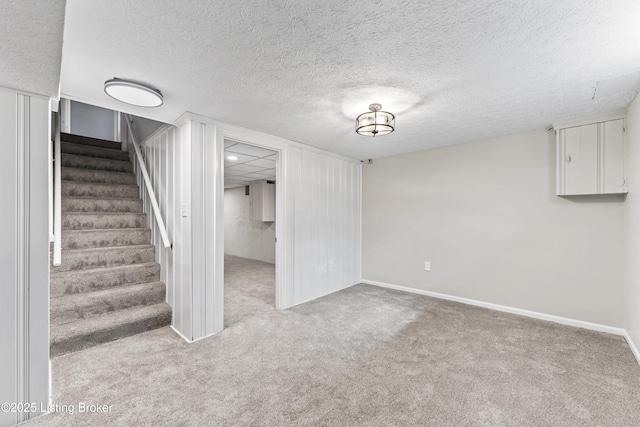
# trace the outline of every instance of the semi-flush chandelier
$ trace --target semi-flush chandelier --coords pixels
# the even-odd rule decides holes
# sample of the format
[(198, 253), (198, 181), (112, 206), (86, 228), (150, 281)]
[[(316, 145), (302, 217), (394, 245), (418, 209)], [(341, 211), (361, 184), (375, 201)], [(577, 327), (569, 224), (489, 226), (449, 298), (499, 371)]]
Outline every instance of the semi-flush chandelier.
[(394, 131), (395, 127), (395, 117), (392, 113), (381, 111), (382, 104), (374, 103), (369, 105), (370, 112), (367, 112), (359, 115), (356, 119), (356, 132), (361, 135), (374, 137), (388, 134)]
[(160, 107), (163, 103), (163, 97), (160, 91), (145, 84), (134, 81), (115, 78), (104, 82), (104, 90), (106, 94), (117, 100), (131, 105), (143, 107)]

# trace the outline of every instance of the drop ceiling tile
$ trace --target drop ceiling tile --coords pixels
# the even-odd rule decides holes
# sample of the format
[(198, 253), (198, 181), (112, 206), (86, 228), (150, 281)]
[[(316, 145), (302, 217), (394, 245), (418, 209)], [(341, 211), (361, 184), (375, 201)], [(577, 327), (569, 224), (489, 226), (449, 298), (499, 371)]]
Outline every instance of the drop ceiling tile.
[(276, 164), (274, 160), (266, 159), (258, 159), (246, 162), (247, 165), (260, 167), (267, 168), (271, 169), (276, 167), (275, 166)]
[[(258, 157), (232, 152), (225, 150), (224, 155), (225, 160), (225, 164), (240, 164), (256, 160), (258, 159)], [(234, 161), (228, 160), (227, 157), (229, 156), (236, 156), (238, 159)]]
[(253, 173), (243, 176), (245, 177), (254, 180), (270, 180), (275, 179), (275, 175), (271, 175), (258, 173)]
[(225, 170), (232, 171), (241, 171), (249, 173), (254, 172), (258, 172), (265, 169), (266, 168), (255, 167), (257, 166), (251, 166), (243, 164), (240, 164), (236, 165), (225, 168)]
[(241, 177), (237, 177), (237, 179), (235, 179), (236, 182), (241, 183), (246, 183), (251, 182), (256, 180), (256, 178), (251, 177), (247, 176), (243, 176)]
[(234, 179), (239, 176), (244, 175), (251, 172), (238, 170), (234, 168), (225, 167), (225, 176), (234, 177), (231, 179)]
[(244, 144), (238, 144), (224, 150), (240, 154), (244, 154), (253, 156), (258, 157), (264, 157), (272, 155), (275, 153), (274, 151), (262, 148)]

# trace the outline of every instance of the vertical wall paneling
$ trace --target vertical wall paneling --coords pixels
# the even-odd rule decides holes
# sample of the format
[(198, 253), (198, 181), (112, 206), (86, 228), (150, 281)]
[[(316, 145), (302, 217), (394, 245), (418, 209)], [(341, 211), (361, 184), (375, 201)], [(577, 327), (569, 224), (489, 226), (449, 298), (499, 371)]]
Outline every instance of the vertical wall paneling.
[[(214, 123), (208, 126), (218, 126), (224, 137), (238, 141), (278, 151), (280, 164), (276, 188), (277, 207), (276, 250), (277, 277), (276, 302), (278, 308), (286, 308), (356, 284), (360, 278), (360, 162), (282, 139), (236, 127)], [(218, 203), (223, 203), (221, 196)]]
[[(0, 349), (0, 376), (3, 380), (0, 384), (0, 401), (5, 402), (13, 402), (18, 401), (18, 351), (17, 347), (18, 337), (18, 271), (17, 246), (19, 237), (16, 228), (18, 221), (18, 164), (19, 142), (17, 130), (18, 117), (17, 98), (15, 93), (0, 91), (0, 119), (6, 140), (12, 142), (3, 148), (3, 155), (0, 159), (0, 177), (3, 183), (3, 196), (5, 203), (9, 203), (12, 209), (3, 209), (0, 213), (3, 224), (12, 225), (0, 228), (0, 238), (9, 244), (0, 245), (0, 268), (3, 273), (3, 279), (12, 285), (3, 288), (3, 295), (0, 313), (0, 335), (7, 344)], [(19, 423), (17, 415), (5, 412), (0, 412), (0, 425), (7, 426)]]
[[(49, 266), (50, 261), (49, 252), (48, 226), (45, 218), (47, 210), (47, 183), (51, 176), (47, 173), (48, 159), (46, 147), (50, 145), (50, 99), (30, 97), (29, 108), (29, 183), (28, 250), (28, 305), (29, 313), (27, 317), (29, 334), (29, 341), (27, 350), (29, 371), (27, 398), (29, 402), (48, 402), (49, 394)], [(34, 418), (39, 413), (28, 415)]]
[[(276, 306), (279, 310), (293, 305), (293, 283), (295, 271), (294, 264), (288, 257), (286, 248), (293, 248), (294, 234), (291, 226), (294, 222), (295, 217), (292, 209), (288, 209), (289, 201), (293, 199), (294, 190), (293, 173), (292, 150), (281, 150), (277, 157), (276, 200), (276, 281), (278, 288), (276, 294)], [(283, 232), (285, 223), (287, 232)]]
[[(204, 174), (204, 125), (192, 122), (191, 127), (191, 192), (192, 196), (190, 209), (193, 231), (198, 230), (206, 231), (204, 208), (205, 195)], [(193, 276), (192, 303), (191, 302), (193, 325), (193, 337), (203, 337), (203, 327), (204, 309), (203, 305), (205, 294), (204, 286), (197, 285), (205, 283), (206, 278), (205, 261), (206, 253), (204, 233), (194, 232), (192, 238), (192, 272)]]
[[(164, 126), (143, 141), (153, 182), (174, 248), (169, 252), (157, 244), (163, 279), (167, 285), (167, 300), (173, 307), (173, 328), (190, 341), (219, 332), (223, 328), (224, 272), (224, 231), (223, 146), (227, 138), (277, 151), (279, 155), (276, 183), (276, 307), (283, 309), (356, 284), (360, 278), (360, 162), (264, 134), (220, 123), (187, 113), (177, 123), (177, 127)], [(154, 227), (154, 242), (159, 243), (159, 238)], [(186, 216), (181, 215), (184, 207)]]
[(0, 230), (0, 270), (3, 276), (3, 290), (0, 302), (0, 336), (3, 344), (0, 349), (0, 402), (34, 402), (39, 410), (34, 413), (0, 412), (0, 426), (13, 425), (40, 414), (41, 405), (49, 402), (49, 317), (48, 313), (49, 277), (48, 175), (48, 146), (50, 142), (50, 105), (48, 99), (21, 94), (15, 91), (0, 89), (0, 124), (4, 133), (3, 155), (0, 159), (0, 178), (3, 184), (3, 209), (0, 213), (0, 219), (4, 225)]
[(189, 254), (190, 239), (188, 233), (183, 233), (184, 226), (179, 204), (175, 200), (180, 200), (184, 184), (189, 189), (189, 185), (182, 182), (181, 175), (190, 170), (191, 159), (185, 159), (183, 155), (184, 149), (179, 137), (184, 133), (189, 133), (189, 129), (183, 127), (179, 129), (168, 125), (159, 129), (140, 143), (147, 169), (170, 240), (173, 244), (173, 250), (163, 246), (159, 228), (152, 211), (150, 199), (136, 161), (134, 161), (134, 170), (137, 175), (144, 209), (147, 214), (148, 225), (151, 229), (152, 242), (156, 247), (156, 259), (161, 265), (161, 279), (166, 285), (166, 301), (173, 307), (173, 327), (188, 339), (191, 333), (191, 322), (190, 318), (191, 300), (190, 288), (191, 264), (184, 252), (185, 248)]
[(186, 211), (186, 216), (178, 215), (181, 223), (181, 248), (179, 252), (180, 256), (179, 262), (180, 274), (179, 282), (180, 286), (175, 289), (179, 292), (179, 304), (181, 333), (190, 340), (193, 340), (192, 307), (193, 273), (192, 268), (193, 264), (192, 249), (192, 209), (191, 190), (192, 186), (191, 175), (192, 127), (192, 123), (187, 123), (181, 127), (180, 150), (180, 156), (179, 203), (185, 207)]
[[(175, 225), (174, 221), (168, 221), (173, 215), (175, 207), (176, 194), (174, 184), (175, 162), (174, 150), (175, 152), (175, 138), (176, 130), (172, 126), (168, 132), (166, 141), (167, 147), (165, 159), (167, 203), (165, 214), (167, 230), (168, 236), (174, 236)], [(174, 283), (174, 263), (173, 250), (164, 250), (163, 269), (165, 273), (165, 283)], [(167, 302), (173, 302), (174, 286), (167, 287)]]
[[(224, 285), (220, 286), (224, 281), (224, 205), (217, 202), (224, 197), (224, 153), (224, 137), (215, 126), (209, 126), (203, 125), (205, 134), (205, 181), (206, 187), (205, 195), (206, 229), (205, 233), (206, 237), (206, 305), (205, 310), (206, 322), (205, 336), (222, 331), (224, 324)], [(213, 167), (213, 173), (206, 172)]]

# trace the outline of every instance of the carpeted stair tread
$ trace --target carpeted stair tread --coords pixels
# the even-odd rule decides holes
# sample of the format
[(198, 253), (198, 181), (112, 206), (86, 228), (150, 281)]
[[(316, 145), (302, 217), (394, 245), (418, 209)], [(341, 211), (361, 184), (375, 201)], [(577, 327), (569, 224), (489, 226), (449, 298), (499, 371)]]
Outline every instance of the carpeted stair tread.
[(62, 247), (63, 251), (69, 249), (77, 249), (106, 247), (149, 244), (151, 240), (151, 232), (149, 228), (138, 228), (120, 229), (117, 228), (113, 229), (97, 229), (75, 230), (65, 230), (62, 234)]
[(54, 357), (73, 352), (118, 339), (166, 326), (171, 325), (171, 309), (165, 302), (154, 305), (130, 308), (126, 310), (120, 310), (94, 317), (86, 320), (74, 322), (58, 326), (54, 324), (51, 328), (51, 340), (50, 355)]
[(68, 180), (61, 183), (63, 196), (80, 197), (106, 197), (129, 198), (139, 198), (139, 188), (137, 185), (125, 184), (99, 183), (95, 183), (75, 181)]
[(148, 225), (147, 216), (145, 213), (125, 212), (66, 212), (62, 214), (62, 228), (78, 230), (83, 229), (101, 229), (124, 228), (146, 228)]
[(159, 281), (160, 277), (160, 265), (154, 261), (148, 263), (118, 266), (97, 268), (85, 270), (73, 270), (50, 273), (50, 298), (55, 298), (70, 294), (74, 294), (92, 292), (117, 287), (150, 282)]
[(84, 136), (65, 133), (61, 133), (61, 142), (73, 143), (82, 145), (95, 147), (106, 148), (116, 150), (121, 150), (122, 143), (118, 142), (112, 141), (89, 137)]
[(122, 184), (137, 185), (137, 179), (134, 173), (126, 172), (121, 172), (105, 171), (79, 168), (61, 167), (61, 174), (62, 180), (102, 183)]
[(61, 142), (61, 153), (66, 154), (71, 154), (92, 157), (110, 159), (129, 161), (130, 160), (128, 152), (117, 149), (102, 148), (73, 143)]
[(51, 273), (75, 270), (86, 270), (98, 268), (148, 263), (155, 261), (155, 247), (149, 243), (143, 245), (133, 245), (108, 247), (88, 248), (76, 250), (66, 250), (62, 251), (62, 261), (60, 266), (51, 266)]
[(61, 325), (84, 319), (86, 319), (118, 310), (125, 310), (137, 306), (144, 306), (157, 304), (165, 301), (165, 284), (158, 281), (93, 292), (67, 295), (51, 299), (51, 325)]
[(94, 157), (70, 154), (62, 154), (62, 159), (61, 167), (67, 167), (96, 170), (122, 172), (133, 172), (133, 165), (130, 161), (100, 158)]
[(62, 212), (131, 212), (142, 213), (143, 209), (143, 202), (138, 198), (106, 197), (85, 197), (67, 196), (62, 198)]
[(74, 181), (62, 181), (61, 184), (62, 196), (83, 197), (106, 197), (139, 198), (139, 188), (137, 185), (121, 184), (99, 183), (90, 183)]

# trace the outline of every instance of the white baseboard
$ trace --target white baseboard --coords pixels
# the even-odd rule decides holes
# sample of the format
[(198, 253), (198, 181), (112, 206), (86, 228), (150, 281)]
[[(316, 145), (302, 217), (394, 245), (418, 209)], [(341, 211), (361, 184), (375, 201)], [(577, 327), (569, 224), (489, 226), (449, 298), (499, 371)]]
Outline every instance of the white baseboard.
[(640, 352), (631, 338), (629, 334), (625, 331), (624, 336), (624, 337), (627, 342), (638, 363), (640, 364)]
[[(417, 294), (424, 295), (440, 299), (448, 300), (489, 309), (528, 317), (552, 322), (565, 325), (601, 332), (628, 337), (627, 333), (624, 329), (588, 322), (552, 315), (527, 310), (485, 302), (459, 297), (423, 290), (363, 279), (361, 283)], [(634, 353), (640, 362), (637, 350)], [(627, 338), (631, 348), (630, 338)]]

